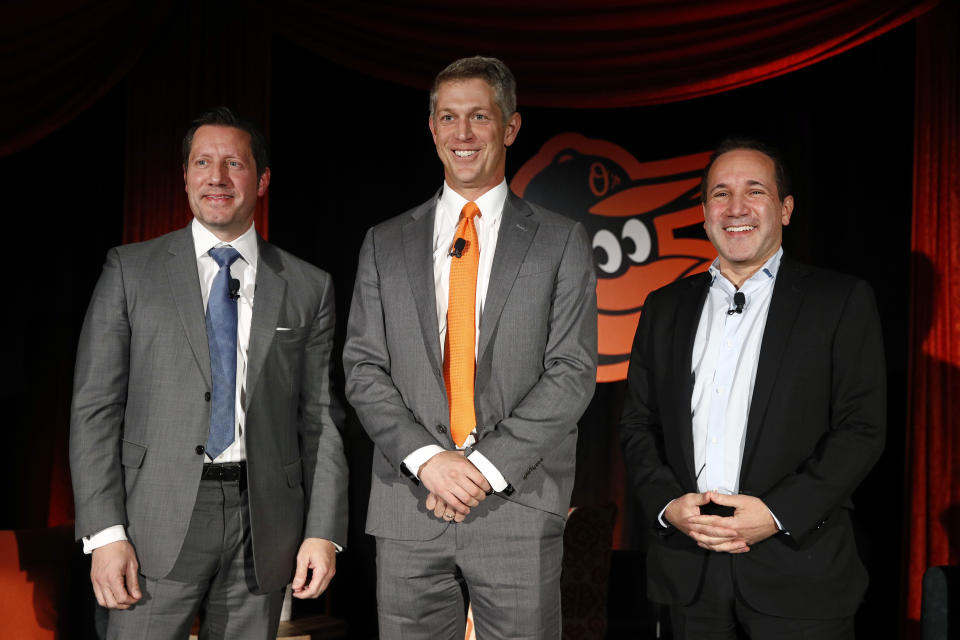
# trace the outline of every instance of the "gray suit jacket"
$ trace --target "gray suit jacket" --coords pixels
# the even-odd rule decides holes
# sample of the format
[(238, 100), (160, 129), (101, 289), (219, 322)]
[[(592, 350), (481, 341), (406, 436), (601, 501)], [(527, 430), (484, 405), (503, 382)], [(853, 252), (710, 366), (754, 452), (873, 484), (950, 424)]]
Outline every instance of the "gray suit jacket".
[[(508, 499), (565, 517), (574, 480), (577, 422), (593, 394), (597, 356), (596, 285), (590, 244), (581, 225), (509, 194), (506, 200), (480, 326), (475, 392), (478, 450), (495, 465), (514, 489)], [(443, 378), (432, 259), (436, 197), (425, 203), (368, 231), (361, 251), (344, 352), (348, 398), (376, 446), (366, 532), (393, 539), (424, 540), (437, 536), (448, 524), (426, 513), (423, 504), (428, 491), (401, 471), (402, 459), (427, 444), (455, 449), (448, 430), (449, 412)]]
[[(192, 235), (189, 227), (152, 240), (111, 249), (89, 305), (78, 347), (71, 421), (70, 455), (76, 507), (76, 536), (88, 536), (112, 525), (124, 524), (138, 555), (142, 574), (160, 578), (171, 571), (187, 532), (205, 458), (201, 451), (209, 433), (211, 376), (205, 321)], [(326, 273), (260, 239), (245, 391), (248, 494), (254, 561), (259, 587), (267, 591), (281, 588), (292, 578), (297, 548), (304, 537), (323, 537), (344, 546), (346, 538), (346, 465), (334, 414), (339, 411), (329, 389), (329, 368), (335, 318), (331, 279)]]

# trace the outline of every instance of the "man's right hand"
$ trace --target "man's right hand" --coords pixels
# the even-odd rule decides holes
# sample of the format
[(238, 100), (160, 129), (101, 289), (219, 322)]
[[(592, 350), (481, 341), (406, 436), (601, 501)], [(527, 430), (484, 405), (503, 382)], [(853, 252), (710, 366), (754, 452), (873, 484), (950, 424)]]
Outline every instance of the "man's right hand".
[(419, 479), (428, 490), (445, 503), (448, 508), (466, 517), (472, 507), (476, 507), (492, 489), (489, 483), (480, 471), (459, 451), (444, 451), (433, 456), (420, 466)]
[(138, 574), (139, 566), (135, 551), (129, 541), (122, 540), (113, 542), (93, 550), (92, 555), (91, 580), (97, 601), (102, 606), (113, 609), (127, 609), (140, 600), (142, 596), (139, 585)]
[[(687, 493), (670, 503), (665, 510), (663, 516), (670, 524), (685, 535), (698, 542), (698, 546), (704, 546), (700, 540), (704, 533), (696, 531), (694, 523), (689, 522), (691, 518), (701, 515), (700, 507), (710, 502), (709, 493)], [(740, 534), (736, 530), (720, 526), (712, 526), (709, 534), (714, 538), (734, 543), (739, 542), (738, 549), (729, 551), (732, 553), (741, 552), (749, 550), (740, 538)]]

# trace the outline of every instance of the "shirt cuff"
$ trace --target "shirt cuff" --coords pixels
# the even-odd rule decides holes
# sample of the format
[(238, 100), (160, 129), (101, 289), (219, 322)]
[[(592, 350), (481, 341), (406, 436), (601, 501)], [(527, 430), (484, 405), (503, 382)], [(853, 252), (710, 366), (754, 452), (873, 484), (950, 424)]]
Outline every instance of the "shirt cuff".
[(416, 478), (419, 478), (419, 470), (422, 465), (436, 454), (444, 452), (444, 449), (438, 445), (426, 445), (416, 450), (403, 459), (402, 463), (406, 466), (407, 470)]
[(123, 525), (114, 525), (102, 530), (91, 536), (82, 538), (83, 550), (84, 554), (91, 554), (95, 549), (117, 541), (128, 540)]
[(482, 474), (495, 492), (502, 492), (508, 487), (508, 483), (499, 471), (481, 452), (474, 450), (466, 457)]
[(768, 507), (768, 511), (773, 518), (778, 529), (786, 535), (790, 534), (784, 528), (782, 524), (773, 512)]
[(660, 525), (664, 528), (670, 528), (671, 526), (669, 523), (664, 521), (663, 517), (666, 510), (676, 499), (674, 499), (667, 503), (658, 515), (658, 521)]

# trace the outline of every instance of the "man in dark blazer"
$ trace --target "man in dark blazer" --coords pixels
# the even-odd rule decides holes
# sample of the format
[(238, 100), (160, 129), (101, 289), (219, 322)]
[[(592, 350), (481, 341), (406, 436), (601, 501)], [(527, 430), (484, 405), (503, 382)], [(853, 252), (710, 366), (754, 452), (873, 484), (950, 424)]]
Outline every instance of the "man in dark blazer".
[(265, 194), (270, 178), (266, 140), (257, 128), (222, 107), (198, 117), (184, 139), (184, 180), (194, 220), (185, 228), (152, 240), (111, 249), (89, 306), (78, 346), (71, 426), (71, 465), (76, 505), (76, 534), (93, 555), (91, 577), (98, 602), (110, 609), (109, 638), (186, 638), (197, 611), (201, 611), (201, 638), (275, 638), (284, 590), (292, 578), (295, 597), (317, 597), (334, 574), (336, 545), (344, 544), (346, 533), (346, 467), (328, 375), (335, 317), (330, 275), (262, 240), (252, 226), (256, 200)]
[(647, 564), (649, 597), (670, 606), (675, 638), (736, 638), (738, 626), (752, 638), (853, 638), (853, 617), (868, 580), (857, 554), (851, 522), (851, 495), (877, 459), (883, 447), (885, 423), (885, 373), (880, 324), (870, 286), (856, 278), (803, 265), (781, 252), (782, 226), (789, 223), (794, 204), (783, 165), (774, 151), (749, 139), (726, 141), (712, 156), (701, 183), (706, 232), (719, 254), (709, 271), (674, 283), (648, 295), (633, 346), (621, 430), (628, 476), (652, 535)]
[[(348, 398), (376, 447), (366, 530), (377, 539), (380, 638), (463, 638), (465, 610), (461, 587), (468, 589), (478, 638), (558, 638), (560, 633), (559, 584), (563, 531), (574, 478), (577, 422), (593, 394), (597, 351), (595, 278), (589, 242), (581, 225), (511, 195), (504, 180), (506, 148), (513, 143), (520, 126), (513, 76), (500, 60), (477, 57), (455, 61), (437, 76), (432, 93), (429, 124), (444, 171), (444, 188), (432, 199), (369, 230), (362, 247), (344, 351)], [(467, 383), (470, 417), (467, 439), (456, 443), (444, 372), (445, 356), (458, 346), (448, 332), (454, 261), (467, 259), (474, 243), (479, 245), (475, 301), (464, 337), (471, 369)], [(460, 245), (454, 240), (474, 204), (477, 241)]]

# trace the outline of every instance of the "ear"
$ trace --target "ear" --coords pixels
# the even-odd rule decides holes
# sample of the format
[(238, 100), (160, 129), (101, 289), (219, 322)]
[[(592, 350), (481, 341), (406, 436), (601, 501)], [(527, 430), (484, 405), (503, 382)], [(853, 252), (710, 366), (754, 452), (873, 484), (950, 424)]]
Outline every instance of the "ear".
[(270, 180), (271, 174), (270, 169), (268, 166), (264, 171), (264, 173), (259, 177), (258, 184), (258, 188), (257, 193), (258, 197), (262, 197), (266, 193)]
[(781, 207), (781, 219), (782, 225), (786, 226), (789, 225), (794, 206), (794, 200), (793, 196), (788, 196), (784, 198)]
[(436, 133), (435, 122), (433, 114), (428, 115), (428, 126), (432, 136), (435, 146), (436, 144), (437, 137)]
[(521, 124), (521, 117), (519, 112), (514, 112), (512, 116), (507, 121), (505, 124), (504, 133), (504, 146), (508, 147), (512, 145), (519, 131)]
[(184, 188), (186, 192), (187, 190), (187, 170), (186, 165), (183, 165), (183, 174)]

